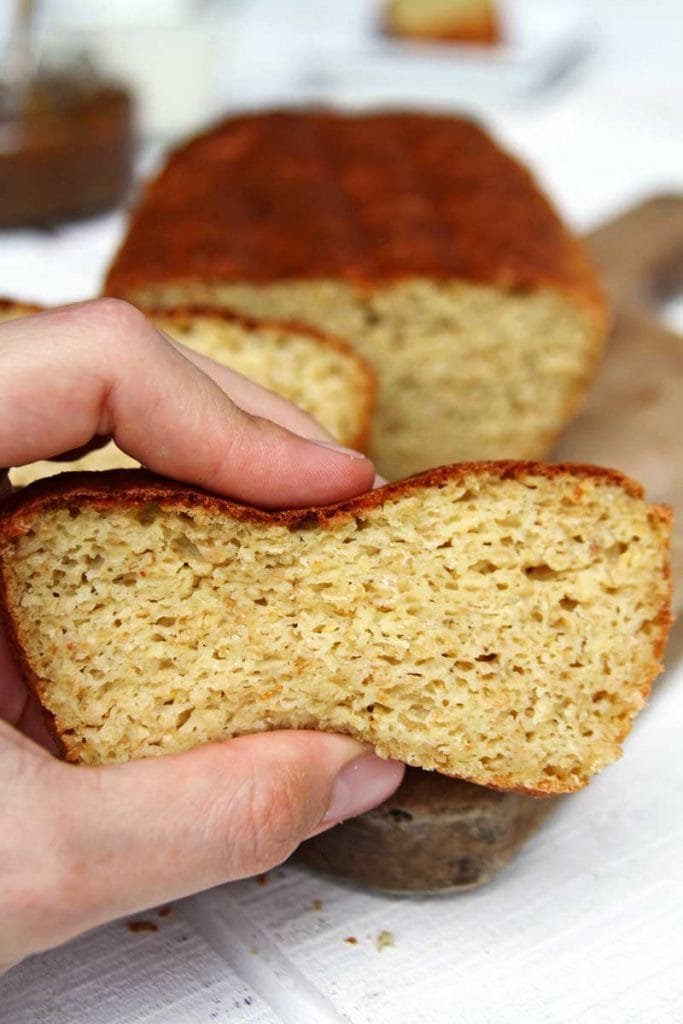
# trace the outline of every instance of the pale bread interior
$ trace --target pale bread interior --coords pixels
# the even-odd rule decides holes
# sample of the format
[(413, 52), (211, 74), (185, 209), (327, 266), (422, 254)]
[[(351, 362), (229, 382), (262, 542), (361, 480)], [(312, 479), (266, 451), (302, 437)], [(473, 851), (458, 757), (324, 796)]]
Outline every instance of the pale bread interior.
[(44, 705), (54, 714), (70, 759), (94, 764), (176, 751), (235, 734), (287, 727), (341, 731), (369, 742), (384, 756), (492, 786), (550, 793), (574, 790), (620, 754), (620, 745), (656, 674), (666, 626), (668, 516), (604, 477), (524, 471), (507, 480), (494, 468), (474, 468), (428, 485), (417, 482), (379, 493), (377, 507), (357, 505), (320, 526), (314, 513), (279, 522), (276, 516), (167, 498), (135, 505), (121, 500), (110, 509), (66, 496), (61, 507), (21, 515), (22, 536), (4, 542), (3, 569), (8, 607)]
[(425, 469), (461, 460), (534, 459), (545, 456), (576, 406), (591, 375), (602, 339), (603, 321), (567, 295), (549, 287), (526, 291), (466, 282), (413, 279), (366, 291), (335, 280), (283, 281), (267, 284), (237, 283), (201, 280), (151, 285), (135, 290), (129, 297), (141, 306), (207, 302), (254, 316), (294, 320), (330, 331), (350, 342), (378, 372), (379, 392), (370, 453), (383, 476), (398, 480)]

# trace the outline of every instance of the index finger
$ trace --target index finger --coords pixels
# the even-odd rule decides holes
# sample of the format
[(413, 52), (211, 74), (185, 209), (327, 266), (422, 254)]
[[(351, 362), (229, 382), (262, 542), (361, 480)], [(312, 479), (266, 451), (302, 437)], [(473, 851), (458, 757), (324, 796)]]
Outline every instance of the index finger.
[(239, 408), (216, 383), (160, 334), (135, 308), (119, 300), (103, 299), (12, 321), (0, 326), (0, 466), (18, 465), (53, 456), (88, 443), (94, 435), (111, 435), (118, 446), (153, 470), (262, 507), (297, 507), (333, 502), (362, 492), (372, 486), (373, 466), (365, 457), (302, 437)]

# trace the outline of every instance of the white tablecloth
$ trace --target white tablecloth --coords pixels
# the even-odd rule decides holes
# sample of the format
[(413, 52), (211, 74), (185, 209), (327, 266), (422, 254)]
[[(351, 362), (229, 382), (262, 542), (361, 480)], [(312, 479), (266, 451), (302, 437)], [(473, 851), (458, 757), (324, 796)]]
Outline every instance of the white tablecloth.
[[(11, 1024), (187, 1024), (212, 1021), (287, 1024), (442, 1022), (452, 1024), (677, 1024), (683, 1018), (683, 791), (683, 669), (668, 673), (628, 742), (626, 757), (597, 778), (586, 791), (565, 800), (499, 879), (477, 892), (435, 899), (398, 899), (363, 893), (292, 866), (271, 872), (265, 885), (252, 880), (234, 884), (176, 904), (166, 917), (151, 911), (136, 917), (154, 923), (158, 931), (131, 931), (120, 921), (17, 967), (0, 984), (0, 1019)], [(626, 0), (604, 0), (593, 7), (602, 31), (601, 49), (580, 75), (549, 99), (488, 111), (494, 130), (532, 164), (569, 219), (585, 229), (634, 200), (659, 189), (683, 191), (683, 108), (680, 4), (675, 0), (655, 5)], [(122, 230), (123, 216), (115, 213), (53, 234), (0, 232), (0, 293), (53, 302), (92, 296)], [(254, 22), (243, 38), (242, 65), (255, 66)], [(294, 81), (277, 85), (280, 101), (298, 95)], [(387, 930), (395, 944), (379, 950), (376, 938)], [(319, 5), (300, 0), (299, 12), (307, 5), (313, 22)], [(256, 35), (261, 62), (267, 37)]]

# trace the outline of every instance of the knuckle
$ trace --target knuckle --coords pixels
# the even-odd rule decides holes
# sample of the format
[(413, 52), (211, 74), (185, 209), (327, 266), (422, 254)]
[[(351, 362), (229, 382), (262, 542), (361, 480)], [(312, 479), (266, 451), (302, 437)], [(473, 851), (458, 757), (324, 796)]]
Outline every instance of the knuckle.
[(76, 308), (76, 314), (86, 331), (86, 335), (89, 342), (93, 340), (104, 348), (110, 355), (112, 338), (120, 351), (121, 346), (130, 344), (138, 347), (142, 344), (157, 345), (161, 342), (160, 335), (141, 311), (131, 304), (122, 299), (106, 297), (88, 302)]
[(137, 328), (146, 321), (144, 315), (133, 305), (123, 299), (105, 297), (84, 303), (81, 309), (85, 315), (101, 322), (105, 322), (112, 327), (124, 333)]
[(72, 912), (78, 912), (85, 891), (84, 884), (86, 877), (84, 855), (77, 837), (67, 818), (62, 818), (53, 803), (46, 811), (43, 820), (43, 844), (41, 858), (41, 879), (45, 908), (47, 912), (66, 916)]
[(252, 813), (255, 821), (255, 857), (260, 860), (265, 859), (272, 863), (280, 862), (290, 854), (306, 832), (305, 826), (307, 817), (304, 798), (305, 793), (303, 781), (296, 769), (282, 765), (259, 789), (258, 798), (255, 802)]
[(280, 762), (267, 765), (248, 759), (240, 759), (239, 770), (240, 783), (229, 796), (227, 805), (223, 803), (215, 820), (220, 831), (218, 847), (226, 876), (239, 877), (265, 871), (285, 860), (317, 822), (311, 820), (311, 809), (304, 774), (294, 765)]
[[(59, 798), (63, 793), (63, 779), (59, 777), (59, 767), (48, 764), (22, 776), (15, 799), (5, 809), (8, 825), (0, 838), (0, 854), (3, 863), (2, 916), (7, 923), (10, 935), (10, 955), (22, 955), (61, 941), (75, 932), (82, 914), (81, 897), (83, 882), (82, 867), (76, 843), (70, 842), (62, 827), (58, 811)], [(21, 815), (21, 804), (31, 806), (30, 818)], [(12, 821), (22, 821), (22, 828), (12, 828)], [(4, 953), (4, 940), (0, 940), (0, 948)]]
[(61, 836), (52, 834), (44, 869), (41, 874), (43, 911), (49, 918), (63, 922), (79, 912), (84, 889), (84, 866), (76, 848)]

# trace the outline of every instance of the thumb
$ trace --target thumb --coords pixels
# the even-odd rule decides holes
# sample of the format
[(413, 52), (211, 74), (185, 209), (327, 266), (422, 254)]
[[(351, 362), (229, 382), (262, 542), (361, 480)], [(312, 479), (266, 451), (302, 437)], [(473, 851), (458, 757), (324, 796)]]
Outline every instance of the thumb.
[(267, 870), (284, 860), (309, 834), (377, 805), (394, 791), (402, 779), (403, 765), (382, 759), (348, 737), (304, 731), (251, 735), (201, 747), (186, 753), (96, 768), (75, 767), (53, 761), (47, 793), (44, 778), (38, 806), (50, 808), (51, 820), (43, 825), (42, 847), (54, 862), (53, 870), (32, 872), (33, 884), (47, 887), (28, 901), (36, 920), (23, 922), (24, 947), (0, 958), (8, 962), (53, 945), (99, 923), (221, 883)]

